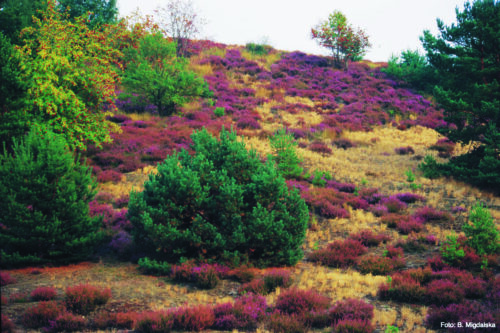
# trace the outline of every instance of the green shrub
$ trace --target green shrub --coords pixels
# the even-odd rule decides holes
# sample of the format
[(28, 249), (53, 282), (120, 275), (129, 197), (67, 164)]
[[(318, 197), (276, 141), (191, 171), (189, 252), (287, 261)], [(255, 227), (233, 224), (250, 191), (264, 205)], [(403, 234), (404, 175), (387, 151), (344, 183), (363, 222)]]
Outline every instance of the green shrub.
[(223, 107), (216, 107), (213, 112), (215, 116), (219, 117), (223, 117), (225, 114), (225, 108)]
[(139, 268), (143, 273), (148, 274), (162, 276), (167, 276), (171, 274), (171, 266), (169, 263), (165, 262), (160, 262), (156, 260), (147, 258), (148, 257), (140, 258), (138, 262)]
[(307, 206), (296, 191), (289, 192), (284, 179), (270, 162), (263, 165), (255, 151), (247, 151), (244, 144), (237, 140), (236, 133), (222, 129), (219, 141), (204, 129), (191, 135), (193, 155), (184, 150), (169, 157), (163, 163), (158, 165), (158, 173), (151, 175), (144, 185), (144, 191), (140, 193), (132, 192), (130, 198), (128, 216), (134, 226), (134, 237), (139, 246), (157, 259), (176, 262), (185, 258), (220, 260), (237, 264), (249, 260), (260, 266), (271, 265), (294, 265), (302, 256), (301, 246), (305, 236), (308, 218)]
[(278, 170), (280, 171), (285, 178), (297, 178), (302, 174), (303, 170), (299, 165), (301, 163), (301, 159), (297, 155), (295, 148), (297, 144), (292, 135), (287, 133), (285, 128), (280, 128), (270, 139), (270, 144), (273, 151), (272, 159), (276, 162)]
[(67, 145), (63, 138), (50, 132), (37, 134), (33, 129), (22, 141), (13, 140), (12, 154), (5, 152), (0, 156), (0, 213), (0, 242), (2, 246), (2, 265), (13, 266), (41, 263), (63, 263), (86, 259), (100, 237), (99, 229), (100, 217), (93, 218), (89, 217), (89, 202), (94, 198), (96, 185), (89, 168), (83, 164), (67, 149)]
[(441, 254), (445, 262), (452, 265), (460, 261), (465, 257), (465, 253), (463, 249), (458, 242), (458, 238), (455, 236), (448, 236), (446, 241), (442, 243), (441, 250)]
[(490, 213), (483, 205), (482, 203), (478, 203), (470, 210), (469, 221), (471, 223), (465, 223), (462, 228), (467, 237), (467, 243), (465, 243), (474, 249), (480, 255), (496, 254), (500, 249), (500, 236), (496, 226)]
[(426, 155), (423, 162), (418, 165), (418, 167), (423, 173), (424, 177), (431, 179), (435, 179), (440, 177), (440, 173), (439, 166), (440, 166), (432, 155)]
[(269, 45), (258, 43), (254, 43), (250, 42), (245, 45), (245, 48), (250, 52), (257, 55), (265, 55), (269, 54), (272, 49), (273, 48)]

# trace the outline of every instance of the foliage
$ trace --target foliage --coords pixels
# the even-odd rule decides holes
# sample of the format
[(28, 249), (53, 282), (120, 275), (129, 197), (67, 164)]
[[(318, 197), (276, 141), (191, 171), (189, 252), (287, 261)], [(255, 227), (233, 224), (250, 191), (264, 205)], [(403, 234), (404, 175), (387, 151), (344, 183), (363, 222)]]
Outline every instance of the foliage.
[(328, 308), (331, 300), (327, 297), (310, 290), (305, 290), (292, 288), (281, 292), (276, 301), (275, 308), (283, 313), (290, 314), (302, 314), (306, 312), (325, 310)]
[(116, 22), (118, 13), (118, 10), (116, 6), (116, 0), (58, 0), (58, 10), (62, 12), (67, 12), (70, 18), (75, 18), (85, 16), (87, 24), (91, 29), (107, 24), (112, 24)]
[(433, 69), (428, 62), (425, 56), (421, 54), (418, 50), (406, 50), (401, 52), (400, 56), (393, 56), (389, 59), (387, 67), (381, 69), (381, 71), (408, 83), (410, 86), (415, 88), (420, 91), (427, 92), (431, 91), (437, 81), (437, 78)]
[(157, 107), (157, 110), (160, 115), (169, 115), (174, 111), (176, 106), (180, 106), (189, 101), (199, 96), (209, 96), (209, 92), (208, 87), (204, 80), (186, 68), (187, 64), (186, 60), (177, 56), (175, 49), (175, 43), (171, 42), (164, 38), (162, 34), (157, 33), (153, 34), (149, 34), (140, 39), (138, 48), (131, 47), (124, 51), (128, 62), (124, 75), (123, 82), (130, 90), (138, 93), (146, 98)]
[(433, 91), (438, 102), (445, 110), (445, 120), (453, 124), (441, 130), (451, 141), (467, 144), (474, 141), (477, 145), (474, 150), (442, 166), (442, 174), (484, 186), (498, 188), (500, 176), (500, 84), (499, 80), (500, 68), (498, 45), (500, 44), (500, 2), (493, 0), (477, 0), (465, 3), (463, 11), (456, 10), (456, 22), (447, 27), (439, 18), (437, 24), (440, 33), (437, 37), (425, 30), (422, 40), (429, 62), (441, 79), (438, 86)]
[(59, 315), (65, 312), (64, 306), (54, 301), (50, 301), (44, 302), (42, 301), (31, 307), (26, 310), (22, 317), (22, 322), (25, 327), (30, 328), (36, 328), (49, 327), (50, 321), (54, 321)]
[(158, 165), (158, 173), (150, 176), (142, 193), (132, 193), (129, 204), (129, 217), (133, 224), (136, 242), (162, 260), (178, 260), (182, 258), (211, 258), (219, 260), (242, 261), (250, 260), (259, 265), (293, 265), (302, 257), (301, 246), (305, 236), (308, 218), (307, 207), (296, 191), (289, 192), (284, 180), (271, 163), (262, 164), (254, 151), (247, 152), (244, 144), (238, 141), (236, 133), (222, 130), (219, 141), (203, 129), (192, 134), (194, 156), (183, 150), (168, 157), (164, 163)]
[(37, 301), (48, 301), (52, 300), (56, 297), (57, 293), (56, 289), (52, 287), (38, 287), (31, 292), (30, 296), (32, 300)]
[[(13, 46), (9, 41), (9, 39), (0, 32), (0, 122), (0, 144), (5, 142), (7, 147), (11, 146), (13, 138), (21, 136), (26, 132), (26, 126), (22, 122), (19, 113), (23, 106), (23, 99), (26, 93), (26, 83), (20, 79), (22, 73), (19, 62), (19, 58)], [(0, 11), (1, 16), (4, 11)]]
[(7, 285), (16, 283), (18, 281), (13, 277), (11, 276), (9, 272), (2, 271), (4, 272), (0, 272), (0, 286), (2, 287)]
[(348, 22), (344, 14), (339, 11), (335, 11), (329, 15), (328, 19), (311, 30), (312, 36), (313, 39), (317, 39), (320, 45), (331, 50), (336, 65), (347, 68), (349, 61), (353, 61), (360, 60), (370, 45), (368, 38), (363, 30), (359, 29), (354, 29)]
[(199, 17), (194, 8), (192, 0), (167, 0), (165, 7), (157, 7), (155, 11), (156, 18), (159, 29), (167, 36), (171, 37), (175, 41), (177, 56), (188, 56), (188, 45), (189, 39), (193, 39), (199, 33), (201, 28), (205, 23), (203, 19)]
[(272, 160), (276, 162), (277, 168), (285, 178), (299, 178), (303, 170), (299, 165), (302, 160), (298, 157), (295, 149), (297, 144), (292, 135), (287, 133), (285, 128), (280, 128), (274, 135), (270, 137), (270, 144), (273, 151)]
[(423, 173), (424, 177), (431, 179), (435, 179), (439, 177), (440, 176), (439, 167), (440, 166), (432, 155), (426, 155), (424, 158), (423, 162), (418, 165), (418, 167)]
[(478, 202), (472, 208), (469, 215), (469, 223), (464, 223), (462, 228), (467, 238), (466, 244), (473, 248), (480, 255), (497, 254), (500, 249), (500, 234), (495, 224), (492, 216), (488, 209), (485, 208), (483, 204)]
[(152, 259), (147, 258), (149, 257), (139, 258), (138, 264), (141, 271), (146, 274), (157, 275), (162, 276), (166, 276), (170, 275), (171, 271), (171, 266), (169, 263), (165, 262), (160, 262), (156, 260)]
[(22, 73), (20, 77), (27, 85), (27, 95), (25, 101), (25, 107), (20, 114), (24, 123), (37, 129), (40, 134), (50, 130), (63, 135), (72, 148), (85, 149), (88, 142), (98, 145), (104, 142), (111, 142), (109, 132), (119, 128), (114, 124), (105, 120), (107, 113), (102, 111), (104, 105), (114, 105), (115, 93), (115, 85), (118, 81), (118, 75), (113, 64), (122, 54), (112, 47), (104, 32), (92, 31), (86, 26), (82, 17), (69, 21), (61, 14), (54, 9), (54, 1), (49, 1), (49, 6), (40, 19), (34, 17), (34, 27), (27, 27), (22, 32), (23, 45), (18, 50)]
[(357, 258), (368, 250), (360, 241), (349, 239), (342, 241), (338, 240), (328, 244), (326, 248), (312, 252), (309, 256), (309, 260), (317, 262), (332, 267), (339, 267), (343, 268), (355, 264)]
[(95, 287), (87, 284), (81, 284), (75, 286), (66, 288), (65, 295), (65, 304), (68, 310), (76, 313), (85, 315), (93, 311), (97, 306), (106, 304), (111, 297), (111, 290), (109, 289)]
[(47, 0), (34, 0), (28, 1), (10, 0), (1, 1), (0, 5), (2, 9), (0, 12), (0, 32), (10, 40), (14, 44), (18, 45), (21, 43), (21, 39), (19, 35), (20, 31), (24, 28), (33, 25), (33, 16), (40, 18), (40, 11), (46, 9), (47, 5)]
[(216, 107), (213, 112), (215, 116), (219, 117), (223, 117), (225, 114), (225, 108), (223, 107)]
[(6, 152), (0, 156), (0, 195), (3, 199), (0, 203), (0, 222), (3, 226), (0, 230), (0, 243), (2, 243), (2, 265), (18, 265), (55, 262), (64, 263), (84, 259), (92, 252), (93, 246), (100, 238), (99, 228), (100, 218), (89, 218), (89, 203), (95, 195), (95, 182), (88, 167), (82, 164), (67, 148), (67, 144), (61, 136), (49, 132), (41, 134), (32, 129), (23, 140), (14, 142), (12, 155)]
[(248, 42), (250, 43), (246, 43), (245, 48), (250, 52), (256, 55), (258, 55), (263, 56), (268, 54), (271, 52), (272, 48), (271, 46), (264, 43), (258, 43)]

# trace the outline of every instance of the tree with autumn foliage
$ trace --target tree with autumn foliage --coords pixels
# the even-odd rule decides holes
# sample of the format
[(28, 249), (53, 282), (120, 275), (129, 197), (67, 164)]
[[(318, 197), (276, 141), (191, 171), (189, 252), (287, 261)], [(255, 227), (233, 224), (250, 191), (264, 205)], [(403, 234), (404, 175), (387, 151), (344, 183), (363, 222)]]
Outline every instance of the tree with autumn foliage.
[(335, 66), (340, 67), (347, 68), (349, 61), (355, 61), (360, 60), (365, 53), (367, 48), (371, 46), (368, 38), (365, 32), (359, 28), (353, 28), (348, 22), (344, 14), (339, 11), (334, 11), (328, 18), (326, 21), (322, 22), (315, 27), (311, 29), (312, 38), (317, 40), (320, 45), (331, 50), (335, 65)]
[(4, 119), (11, 119), (12, 113), (27, 127), (33, 127), (42, 135), (48, 131), (61, 134), (72, 148), (85, 149), (89, 142), (98, 146), (105, 142), (111, 142), (110, 131), (119, 130), (116, 125), (106, 120), (107, 113), (102, 110), (106, 107), (114, 108), (115, 86), (119, 79), (118, 75), (119, 67), (116, 63), (121, 57), (121, 52), (111, 45), (105, 32), (90, 30), (85, 22), (85, 16), (70, 20), (68, 16), (57, 11), (55, 1), (49, 1), (47, 10), (43, 12), (41, 18), (34, 17), (34, 26), (25, 28), (21, 33), (22, 45), (16, 48), (21, 71), (20, 79), (28, 86), (23, 108), (9, 110), (1, 115), (0, 127), (8, 125), (3, 123)]

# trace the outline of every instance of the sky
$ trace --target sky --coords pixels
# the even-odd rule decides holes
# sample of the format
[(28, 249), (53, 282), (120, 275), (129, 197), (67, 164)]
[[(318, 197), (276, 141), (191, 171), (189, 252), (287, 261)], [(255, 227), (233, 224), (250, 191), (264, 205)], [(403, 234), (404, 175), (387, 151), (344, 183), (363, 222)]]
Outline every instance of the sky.
[[(463, 10), (464, 0), (250, 0), (192, 0), (196, 11), (206, 22), (199, 36), (200, 39), (209, 39), (220, 43), (243, 45), (249, 42), (264, 42), (279, 50), (292, 51), (300, 51), (311, 54), (328, 55), (328, 50), (319, 46), (310, 36), (311, 28), (323, 21), (335, 10), (339, 10), (345, 15), (352, 26), (364, 30), (369, 37), (372, 46), (363, 58), (373, 61), (386, 61), (393, 55), (398, 55), (404, 50), (410, 49), (423, 51), (419, 37), (423, 35), (423, 30), (429, 30), (436, 35), (438, 33), (436, 19), (441, 18), (447, 26), (456, 21), (455, 7)], [(144, 14), (151, 14), (158, 5), (164, 5), (167, 0), (117, 0), (120, 16), (126, 16), (137, 8)]]

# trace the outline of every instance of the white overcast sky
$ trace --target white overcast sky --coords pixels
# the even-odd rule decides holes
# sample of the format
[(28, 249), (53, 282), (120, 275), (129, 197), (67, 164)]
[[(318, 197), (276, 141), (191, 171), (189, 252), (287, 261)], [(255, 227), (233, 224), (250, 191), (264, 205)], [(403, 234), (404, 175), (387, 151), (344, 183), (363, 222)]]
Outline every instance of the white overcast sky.
[[(406, 49), (421, 49), (420, 37), (425, 29), (437, 34), (436, 18), (440, 18), (448, 25), (456, 21), (455, 8), (462, 10), (465, 0), (249, 0), (193, 0), (197, 13), (207, 22), (199, 37), (223, 43), (243, 45), (249, 42), (259, 42), (266, 41), (277, 49), (291, 51), (297, 50), (314, 54), (328, 54), (327, 50), (320, 47), (310, 37), (311, 28), (327, 18), (329, 14), (335, 10), (343, 12), (352, 26), (362, 28), (369, 36), (372, 46), (364, 58), (374, 61), (387, 61), (392, 54), (397, 54)], [(150, 14), (159, 5), (165, 4), (166, 0), (118, 0), (117, 3), (121, 16), (125, 16), (137, 8), (144, 14)]]

